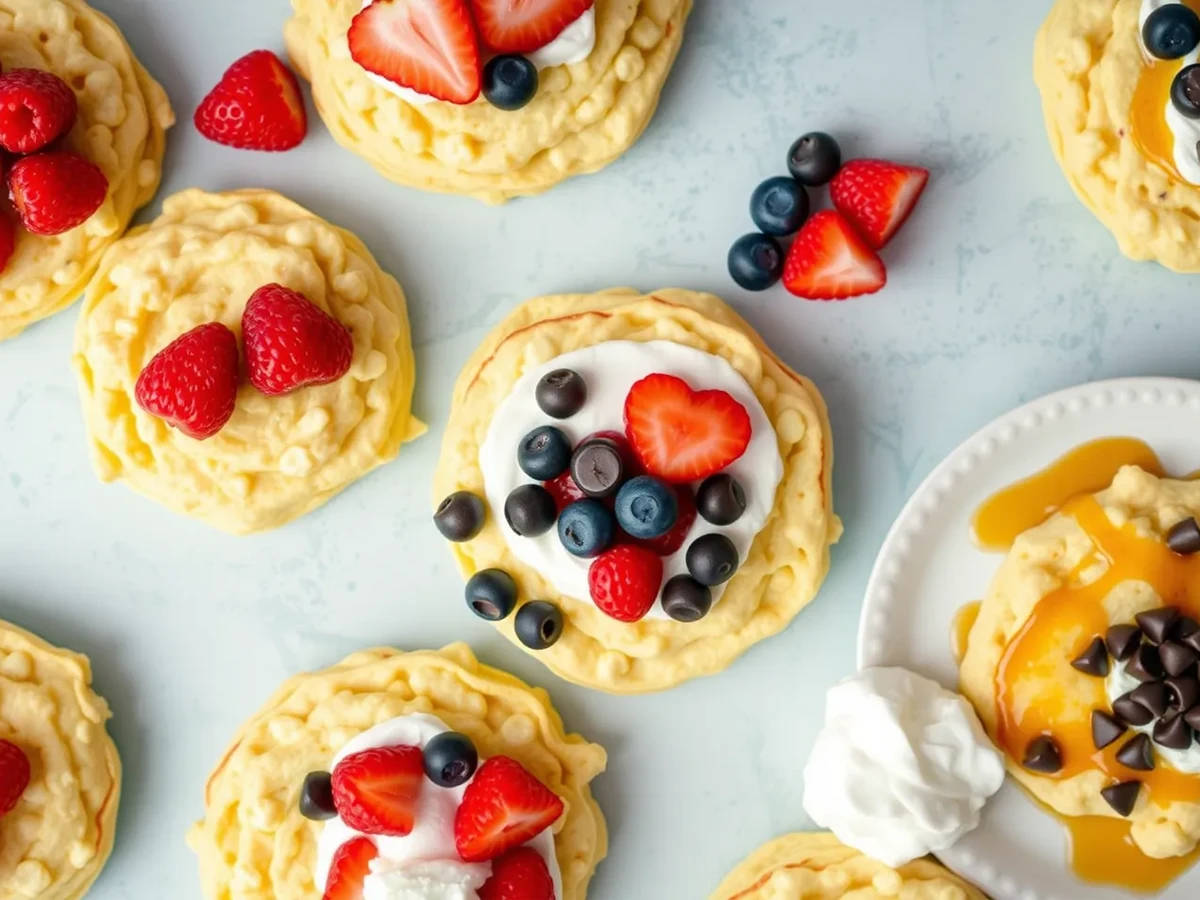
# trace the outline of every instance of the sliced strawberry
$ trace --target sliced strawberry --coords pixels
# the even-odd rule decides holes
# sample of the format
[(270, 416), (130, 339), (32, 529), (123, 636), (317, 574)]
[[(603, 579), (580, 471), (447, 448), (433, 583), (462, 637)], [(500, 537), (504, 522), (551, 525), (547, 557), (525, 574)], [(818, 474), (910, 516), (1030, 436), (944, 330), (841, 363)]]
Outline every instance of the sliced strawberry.
[(559, 36), (566, 27), (579, 18), (593, 5), (594, 0), (469, 0), (484, 46), (498, 53), (526, 54), (545, 46)]
[(546, 862), (536, 850), (528, 846), (522, 846), (508, 852), (493, 861), (491, 877), (483, 884), (478, 893), (479, 900), (555, 900), (554, 884)]
[(931, 176), (927, 169), (900, 165), (881, 160), (859, 159), (847, 163), (830, 183), (830, 191), (833, 204), (856, 228), (870, 246), (877, 250), (885, 246), (905, 222), (915, 207)]
[(838, 300), (877, 292), (885, 286), (887, 279), (886, 269), (877, 255), (839, 212), (832, 210), (822, 210), (812, 217), (801, 230), (789, 252), (783, 274), (784, 285), (793, 295), (812, 300)]
[(376, 0), (354, 17), (348, 33), (351, 56), (363, 68), (396, 84), (450, 103), (465, 104), (473, 102), (481, 92), (481, 66), (477, 35), (464, 0)]
[(635, 543), (663, 557), (670, 556), (681, 549), (697, 517), (697, 510), (694, 497), (690, 487), (683, 485), (673, 485), (678, 501), (678, 512), (675, 525), (664, 535), (651, 539), (630, 539)]
[(372, 835), (406, 836), (413, 830), (418, 802), (424, 782), (424, 762), (421, 748), (413, 746), (391, 746), (370, 749), (348, 756), (337, 765), (332, 774), (332, 792), (336, 809), (345, 824), (362, 833)]
[(341, 845), (333, 856), (322, 900), (363, 900), (363, 883), (370, 870), (369, 865), (379, 854), (373, 841), (365, 837), (356, 837)]
[(694, 391), (680, 378), (663, 374), (653, 374), (634, 384), (626, 398), (624, 413), (626, 433), (636, 455), (649, 473), (674, 483), (684, 483), (701, 480), (719, 472), (742, 456), (751, 439), (751, 423), (746, 409), (727, 393), (719, 390)]
[(479, 862), (491, 860), (529, 841), (554, 823), (564, 812), (564, 802), (509, 756), (490, 757), (480, 766), (465, 792), (454, 821), (455, 843), (460, 857), (467, 862)]

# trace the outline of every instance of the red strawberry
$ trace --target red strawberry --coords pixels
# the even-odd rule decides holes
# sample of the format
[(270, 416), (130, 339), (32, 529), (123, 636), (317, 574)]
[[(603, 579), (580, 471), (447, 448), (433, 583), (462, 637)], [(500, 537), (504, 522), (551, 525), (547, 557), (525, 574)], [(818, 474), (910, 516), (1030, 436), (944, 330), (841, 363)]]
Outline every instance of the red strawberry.
[(223, 324), (214, 322), (201, 325), (189, 331), (158, 352), (140, 374), (135, 385), (136, 401), (145, 411), (160, 418), (190, 437), (203, 441), (220, 431), (234, 412), (238, 383), (238, 349), (236, 336)]
[(877, 250), (886, 245), (907, 219), (916, 205), (930, 177), (929, 171), (923, 168), (903, 166), (881, 160), (859, 159), (847, 163), (830, 183), (830, 191), (833, 204), (854, 225), (870, 246)]
[(402, 745), (369, 749), (346, 757), (335, 768), (332, 774), (332, 787), (334, 804), (344, 823), (359, 832), (372, 835), (406, 836), (412, 832), (424, 777), (423, 753), (420, 747)]
[(527, 846), (521, 846), (508, 852), (493, 861), (491, 878), (483, 884), (478, 893), (479, 900), (555, 900), (554, 884), (545, 861), (537, 851)]
[(0, 212), (0, 273), (5, 269), (15, 249), (16, 235), (16, 228), (8, 216)]
[(68, 132), (74, 124), (77, 114), (77, 101), (74, 92), (61, 78), (50, 72), (34, 69), (14, 69), (0, 77), (0, 147), (12, 153), (29, 154), (41, 150)]
[(637, 539), (634, 543), (663, 557), (672, 555), (681, 549), (697, 517), (697, 510), (693, 494), (687, 485), (675, 485), (674, 489), (678, 500), (678, 513), (675, 525), (664, 535), (651, 539)]
[(481, 66), (477, 35), (464, 0), (377, 0), (355, 16), (348, 33), (351, 57), (364, 69), (397, 84), (444, 101), (465, 105), (475, 100), (481, 92)]
[(641, 620), (655, 604), (661, 585), (663, 574), (663, 561), (655, 552), (637, 545), (626, 544), (613, 547), (594, 560), (589, 569), (589, 586), (591, 597), (600, 610), (617, 621), (629, 623)]
[(302, 143), (307, 133), (307, 117), (303, 98), (296, 77), (275, 54), (267, 50), (257, 50), (239, 59), (228, 68), (220, 81), (203, 100), (194, 114), (194, 125), (200, 133), (214, 142), (241, 149), (268, 151), (287, 151)]
[(564, 803), (516, 761), (503, 755), (488, 759), (480, 766), (465, 792), (455, 817), (454, 829), (456, 849), (464, 862), (480, 862), (495, 859), (510, 850), (527, 842), (554, 823), (564, 812)]
[(61, 234), (82, 224), (98, 210), (107, 196), (108, 180), (99, 168), (76, 154), (68, 152), (48, 152), (19, 159), (8, 172), (8, 184), (11, 198), (26, 229), (33, 234), (48, 236)]
[(745, 408), (725, 392), (716, 390), (694, 392), (681, 378), (663, 374), (653, 374), (635, 383), (626, 398), (624, 413), (626, 433), (636, 454), (649, 473), (675, 483), (683, 483), (701, 480), (719, 472), (742, 456), (751, 439), (751, 423)]
[(0, 740), (0, 817), (6, 814), (14, 808), (29, 785), (31, 774), (31, 767), (27, 756), (18, 746), (6, 740)]
[(377, 848), (371, 839), (364, 837), (356, 837), (342, 844), (333, 856), (322, 900), (363, 900), (363, 882), (370, 871), (369, 865), (378, 855)]
[(559, 36), (563, 30), (593, 6), (595, 0), (500, 0), (469, 0), (484, 45), (497, 53), (526, 54), (546, 45)]
[(886, 269), (880, 259), (839, 212), (832, 210), (823, 210), (814, 215), (801, 230), (789, 251), (783, 274), (784, 286), (793, 294), (809, 300), (835, 300), (874, 293), (883, 288), (887, 279)]
[(249, 381), (260, 391), (269, 396), (282, 395), (306, 386), (328, 384), (343, 377), (351, 365), (354, 349), (351, 332), (333, 317), (313, 304), (303, 295), (277, 284), (270, 284), (258, 289), (248, 301), (243, 314), (242, 324)]

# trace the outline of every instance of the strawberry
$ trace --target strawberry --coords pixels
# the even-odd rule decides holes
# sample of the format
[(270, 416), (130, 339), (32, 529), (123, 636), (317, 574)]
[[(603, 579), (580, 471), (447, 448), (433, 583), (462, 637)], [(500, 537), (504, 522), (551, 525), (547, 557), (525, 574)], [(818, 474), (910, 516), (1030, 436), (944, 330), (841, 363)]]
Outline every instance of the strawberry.
[(400, 745), (369, 749), (346, 757), (334, 769), (331, 780), (334, 804), (343, 822), (357, 831), (371, 835), (406, 836), (412, 832), (424, 777), (423, 753), (420, 747)]
[(690, 488), (685, 485), (673, 485), (678, 501), (678, 512), (675, 525), (664, 535), (651, 539), (634, 539), (634, 543), (663, 557), (670, 556), (681, 549), (697, 517), (697, 510), (694, 497)]
[(838, 300), (877, 292), (886, 285), (887, 275), (883, 263), (841, 214), (834, 210), (823, 210), (814, 215), (804, 226), (791, 247), (784, 267), (783, 282), (788, 291), (802, 298), (813, 300)]
[(68, 132), (74, 124), (77, 116), (77, 99), (70, 86), (55, 74), (37, 69), (15, 69), (0, 76), (0, 147), (11, 153), (28, 154), (41, 150)]
[(16, 227), (8, 216), (0, 212), (0, 273), (5, 269), (15, 249), (16, 235)]
[(14, 808), (29, 785), (31, 774), (30, 762), (23, 750), (7, 740), (0, 740), (0, 816), (4, 816)]
[(857, 229), (871, 247), (877, 250), (885, 246), (905, 222), (915, 207), (930, 177), (929, 171), (923, 168), (904, 166), (880, 160), (861, 159), (848, 162), (834, 178), (830, 185), (831, 200), (835, 206)]
[(509, 851), (492, 862), (492, 875), (478, 891), (478, 900), (555, 900), (554, 884), (545, 861), (537, 851), (526, 845)]
[(370, 871), (369, 865), (378, 855), (378, 851), (373, 841), (365, 837), (355, 837), (341, 845), (332, 858), (322, 900), (363, 900), (363, 883)]
[(500, 0), (470, 0), (472, 10), (483, 44), (495, 53), (528, 54), (552, 42), (566, 27), (579, 18), (594, 4), (593, 0)]
[(238, 385), (238, 349), (236, 336), (223, 324), (214, 322), (201, 325), (189, 331), (158, 352), (140, 374), (135, 385), (135, 397), (141, 408), (196, 440), (204, 440), (219, 432), (233, 414)]
[(694, 391), (680, 378), (663, 374), (653, 374), (635, 383), (626, 398), (624, 413), (626, 434), (638, 458), (649, 473), (674, 483), (683, 483), (701, 480), (719, 472), (742, 456), (751, 439), (751, 423), (745, 408), (725, 392), (716, 390)]
[(19, 159), (8, 172), (8, 183), (11, 199), (26, 229), (35, 235), (52, 236), (67, 232), (89, 219), (103, 204), (108, 192), (108, 180), (99, 168), (76, 154), (69, 152), (47, 152)]
[(350, 368), (354, 350), (353, 340), (349, 329), (308, 300), (304, 295), (277, 284), (270, 284), (256, 290), (244, 308), (242, 324), (249, 381), (260, 391), (269, 396), (282, 395), (306, 386), (327, 384), (342, 378)]
[(364, 69), (397, 84), (444, 101), (464, 105), (472, 102), (480, 95), (482, 82), (480, 55), (475, 29), (464, 0), (376, 0), (355, 16), (348, 33), (351, 57)]
[(588, 578), (591, 597), (600, 610), (615, 620), (630, 623), (640, 621), (653, 607), (660, 589), (663, 575), (663, 561), (655, 552), (637, 545), (623, 544), (611, 548), (595, 559), (590, 566)]
[(454, 827), (455, 843), (460, 857), (466, 862), (481, 862), (495, 859), (510, 850), (527, 842), (552, 825), (564, 812), (564, 803), (557, 796), (513, 759), (503, 756), (488, 758), (481, 766), (466, 789), (455, 817)]
[(194, 124), (200, 133), (214, 142), (236, 148), (265, 151), (287, 151), (302, 143), (307, 133), (307, 114), (298, 82), (291, 70), (271, 51), (259, 50), (250, 53), (233, 63), (195, 111)]

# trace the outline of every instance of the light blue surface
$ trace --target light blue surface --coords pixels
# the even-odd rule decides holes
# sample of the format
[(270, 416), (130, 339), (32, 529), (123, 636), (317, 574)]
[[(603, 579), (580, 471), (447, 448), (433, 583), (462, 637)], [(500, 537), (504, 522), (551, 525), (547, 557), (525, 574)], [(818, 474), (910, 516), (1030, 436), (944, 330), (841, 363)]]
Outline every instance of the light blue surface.
[[(251, 48), (281, 48), (287, 0), (96, 0), (118, 21), (146, 65), (166, 86), (181, 121), (170, 137), (163, 194), (188, 187), (274, 187), (359, 234), (409, 291), (419, 366), (417, 411), (433, 428), (396, 461), (295, 525), (262, 537), (235, 540), (169, 514), (123, 488), (101, 486), (90, 471), (69, 357), (76, 311), (70, 310), (0, 347), (0, 615), (91, 655), (126, 768), (117, 851), (91, 896), (97, 900), (199, 899), (195, 865), (182, 836), (202, 811), (203, 781), (236, 729), (286, 677), (382, 641), (416, 649), (466, 638), (486, 660), (548, 688), (569, 726), (608, 746), (611, 770), (595, 786), (611, 825), (611, 851), (589, 894), (598, 900), (702, 899), (738, 859), (771, 837), (809, 825), (801, 808), (801, 768), (821, 718), (824, 688), (852, 669), (858, 608), (873, 556), (905, 497), (946, 452), (992, 417), (1037, 394), (1097, 377), (1138, 374), (1195, 376), (1200, 369), (1200, 281), (1121, 259), (1112, 240), (1073, 197), (1049, 153), (1030, 71), (1031, 45), (1049, 0), (988, 3), (959, 0), (700, 0), (658, 116), (641, 143), (613, 168), (499, 209), (393, 187), (335, 145), (316, 118), (304, 147), (283, 157), (237, 152), (202, 141), (190, 125), (191, 110), (229, 62)], [(567, 686), (464, 611), (459, 577), (429, 520), (429, 486), (456, 372), (490, 327), (521, 299), (537, 294), (617, 286), (705, 288), (727, 296), (767, 336), (780, 357), (818, 382), (831, 408), (836, 443), (835, 504), (847, 527), (824, 591), (785, 634), (756, 648), (726, 674), (648, 698), (612, 698)], [(916, 217), (885, 253), (892, 284), (879, 296), (833, 305), (804, 303), (778, 290), (754, 297), (735, 290), (724, 269), (727, 246), (750, 227), (746, 205), (754, 185), (781, 170), (790, 140), (815, 127), (839, 135), (849, 155), (878, 155), (930, 165), (934, 178)]]

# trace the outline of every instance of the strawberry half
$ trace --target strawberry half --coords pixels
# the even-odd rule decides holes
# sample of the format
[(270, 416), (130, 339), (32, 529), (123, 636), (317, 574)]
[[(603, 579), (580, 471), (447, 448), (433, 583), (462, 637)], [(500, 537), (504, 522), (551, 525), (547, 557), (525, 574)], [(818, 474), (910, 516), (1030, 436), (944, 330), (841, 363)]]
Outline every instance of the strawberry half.
[(351, 57), (364, 69), (403, 87), (455, 104), (470, 104), (480, 95), (482, 80), (478, 38), (464, 0), (376, 0), (354, 17), (348, 33)]
[(886, 269), (878, 256), (840, 213), (834, 210), (823, 210), (814, 215), (804, 226), (791, 247), (784, 267), (783, 282), (788, 291), (797, 296), (812, 300), (838, 300), (877, 292), (885, 286), (887, 279)]
[(530, 847), (524, 846), (512, 850), (493, 861), (491, 877), (478, 890), (478, 900), (555, 900), (554, 884), (545, 861), (537, 851)]
[(830, 191), (833, 204), (854, 225), (870, 246), (877, 250), (885, 246), (910, 216), (928, 182), (930, 175), (928, 169), (904, 166), (881, 160), (859, 159), (846, 164), (831, 182)]
[(274, 152), (290, 150), (302, 143), (307, 133), (307, 114), (297, 78), (275, 54), (267, 50), (258, 50), (248, 54), (233, 63), (196, 109), (192, 120), (198, 131), (211, 141), (236, 148)]
[(565, 28), (583, 15), (593, 4), (595, 0), (469, 0), (484, 45), (497, 53), (527, 54), (547, 45), (560, 35)]
[(513, 759), (503, 756), (488, 758), (480, 767), (467, 787), (455, 817), (454, 828), (456, 849), (464, 862), (481, 862), (491, 860), (527, 842), (552, 825), (564, 813), (563, 801)]
[(332, 774), (332, 788), (334, 804), (343, 822), (351, 828), (368, 835), (408, 836), (413, 830), (418, 802), (425, 779), (423, 753), (419, 746), (390, 746), (370, 749), (348, 756), (337, 765)]
[(322, 900), (363, 900), (363, 883), (370, 871), (369, 866), (379, 853), (373, 841), (364, 837), (356, 837), (341, 845), (333, 856)]
[(701, 480), (721, 471), (744, 454), (751, 438), (751, 423), (746, 409), (727, 393), (719, 390), (694, 391), (680, 378), (663, 374), (652, 374), (634, 384), (626, 398), (624, 413), (626, 434), (636, 454), (648, 473), (674, 483), (683, 483)]

